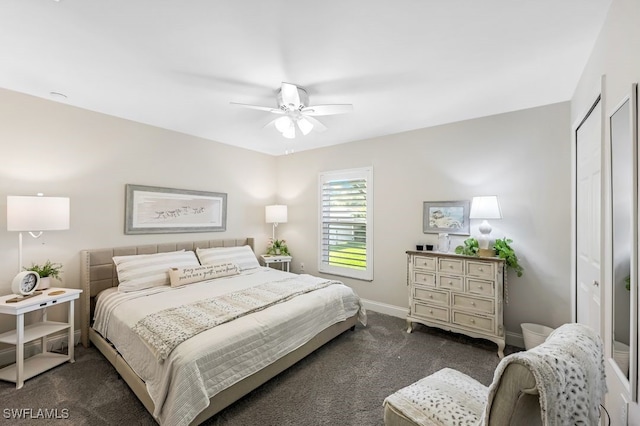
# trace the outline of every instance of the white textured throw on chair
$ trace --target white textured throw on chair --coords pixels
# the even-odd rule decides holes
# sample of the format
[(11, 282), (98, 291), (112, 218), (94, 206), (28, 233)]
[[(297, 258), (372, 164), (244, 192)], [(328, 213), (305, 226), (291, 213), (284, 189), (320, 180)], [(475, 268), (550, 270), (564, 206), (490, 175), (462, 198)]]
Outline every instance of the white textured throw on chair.
[(554, 331), (544, 343), (525, 352), (514, 353), (504, 358), (496, 368), (492, 384), (487, 388), (472, 378), (458, 371), (446, 368), (399, 390), (385, 399), (385, 425), (404, 425), (409, 424), (435, 426), (489, 425), (518, 424), (519, 416), (526, 415), (526, 421), (531, 420), (537, 410), (517, 413), (510, 411), (515, 407), (509, 406), (509, 412), (505, 411), (503, 395), (503, 408), (491, 409), (502, 385), (510, 392), (520, 392), (515, 373), (505, 373), (509, 365), (513, 363), (525, 366), (533, 377), (538, 394), (541, 424), (545, 426), (599, 425), (599, 406), (606, 392), (606, 384), (602, 343), (597, 333), (588, 327), (580, 324), (566, 324)]
[(607, 390), (602, 343), (597, 333), (587, 326), (580, 324), (565, 324), (554, 331), (543, 344), (524, 352), (515, 353), (503, 359), (495, 371), (493, 382), (489, 389), (489, 396), (485, 411), (485, 416), (489, 413), (502, 373), (511, 362), (517, 361), (529, 367), (536, 381), (543, 425), (547, 426), (566, 425), (595, 425), (599, 423), (599, 406)]

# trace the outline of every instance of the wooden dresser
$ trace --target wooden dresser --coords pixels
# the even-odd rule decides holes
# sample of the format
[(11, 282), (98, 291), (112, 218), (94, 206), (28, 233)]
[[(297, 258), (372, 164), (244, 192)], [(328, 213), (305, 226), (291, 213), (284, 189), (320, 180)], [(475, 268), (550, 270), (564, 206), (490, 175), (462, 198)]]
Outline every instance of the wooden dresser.
[(407, 281), (409, 288), (409, 314), (407, 318), (408, 332), (412, 331), (413, 323), (418, 323), (495, 342), (498, 346), (498, 355), (501, 359), (504, 355), (505, 339), (503, 320), (503, 294), (505, 267), (504, 260), (497, 258), (473, 257), (446, 253), (417, 251), (407, 251), (408, 264)]

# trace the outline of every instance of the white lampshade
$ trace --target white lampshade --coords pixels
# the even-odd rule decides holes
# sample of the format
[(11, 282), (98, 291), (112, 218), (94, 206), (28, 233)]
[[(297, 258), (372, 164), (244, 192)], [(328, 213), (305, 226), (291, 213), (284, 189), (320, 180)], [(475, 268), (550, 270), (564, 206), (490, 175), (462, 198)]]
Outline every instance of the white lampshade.
[(500, 208), (497, 196), (476, 196), (478, 197), (473, 197), (470, 210), (469, 219), (501, 219), (502, 217)]
[(69, 229), (70, 217), (70, 201), (68, 197), (21, 196), (7, 196), (7, 231), (37, 231), (64, 230)]
[(266, 223), (286, 223), (288, 219), (287, 209), (287, 205), (271, 205), (265, 207), (265, 215)]

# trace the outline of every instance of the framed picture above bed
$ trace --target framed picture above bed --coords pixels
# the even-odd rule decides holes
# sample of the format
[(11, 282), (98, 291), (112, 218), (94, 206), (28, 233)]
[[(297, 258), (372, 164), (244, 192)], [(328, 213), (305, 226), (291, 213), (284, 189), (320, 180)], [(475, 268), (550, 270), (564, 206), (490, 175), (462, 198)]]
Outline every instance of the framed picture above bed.
[(470, 235), (469, 215), (470, 209), (470, 200), (464, 200), (460, 201), (449, 201), (423, 202), (423, 233), (445, 233), (453, 235)]
[(125, 234), (141, 234), (226, 231), (227, 193), (222, 193), (127, 184), (126, 188), (125, 209)]

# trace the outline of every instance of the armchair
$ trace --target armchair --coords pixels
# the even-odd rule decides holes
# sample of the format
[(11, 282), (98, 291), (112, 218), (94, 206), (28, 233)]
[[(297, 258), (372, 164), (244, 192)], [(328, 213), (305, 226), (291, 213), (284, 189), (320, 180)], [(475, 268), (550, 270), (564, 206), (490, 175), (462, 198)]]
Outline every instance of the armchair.
[(529, 350), (512, 354), (504, 358), (497, 367), (491, 385), (486, 387), (472, 378), (453, 369), (445, 368), (398, 391), (386, 398), (384, 402), (384, 421), (386, 426), (449, 425), (548, 425), (598, 424), (600, 404), (606, 392), (606, 384), (602, 343), (597, 333), (588, 327), (580, 324), (565, 324), (554, 331), (544, 343)]

